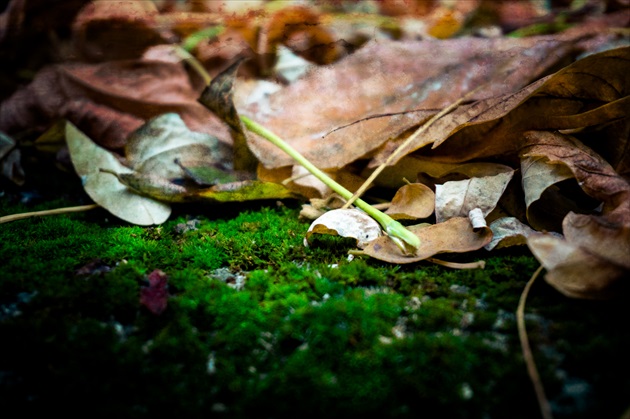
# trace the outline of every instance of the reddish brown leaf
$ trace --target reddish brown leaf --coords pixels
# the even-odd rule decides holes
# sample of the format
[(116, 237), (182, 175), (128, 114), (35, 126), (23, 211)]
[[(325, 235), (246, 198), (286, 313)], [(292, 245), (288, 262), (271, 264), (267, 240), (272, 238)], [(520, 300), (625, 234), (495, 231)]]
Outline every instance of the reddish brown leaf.
[(167, 42), (169, 35), (165, 30), (162, 34), (157, 28), (157, 21), (158, 11), (153, 2), (127, 0), (114, 2), (104, 1), (94, 1), (87, 5), (77, 16), (73, 25), (73, 40), (76, 48), (83, 58), (92, 61), (103, 61), (139, 58), (144, 50), (149, 46)]
[(156, 269), (149, 274), (147, 278), (149, 283), (149, 286), (142, 286), (140, 290), (140, 304), (146, 307), (152, 314), (159, 315), (167, 308), (168, 296), (168, 276), (163, 271)]
[(219, 120), (196, 101), (198, 93), (192, 89), (187, 73), (180, 64), (140, 60), (110, 62), (99, 64), (66, 64), (52, 66), (40, 71), (33, 82), (0, 105), (0, 129), (8, 133), (15, 133), (26, 129), (45, 130), (56, 118), (66, 118), (94, 136), (94, 140), (103, 146), (113, 149), (121, 146), (129, 134), (142, 122), (154, 116), (169, 112), (178, 112), (192, 130), (213, 134), (226, 143), (231, 143), (225, 127)]

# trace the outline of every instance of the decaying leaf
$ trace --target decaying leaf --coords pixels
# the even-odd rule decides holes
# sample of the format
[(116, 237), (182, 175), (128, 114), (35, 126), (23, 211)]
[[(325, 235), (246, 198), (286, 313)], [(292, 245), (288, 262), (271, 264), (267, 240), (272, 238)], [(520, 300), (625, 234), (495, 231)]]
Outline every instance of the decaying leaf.
[(412, 183), (401, 187), (396, 193), (392, 200), (391, 206), (385, 212), (393, 218), (398, 220), (403, 219), (410, 220), (426, 218), (430, 216), (434, 211), (435, 207), (435, 194), (430, 188), (423, 184), (419, 183)]
[(436, 221), (439, 223), (454, 217), (468, 216), (471, 210), (476, 208), (480, 208), (484, 216), (487, 216), (495, 207), (513, 176), (514, 171), (509, 171), (492, 176), (487, 176), (458, 181), (453, 181), (447, 182), (442, 185), (436, 185)]
[(167, 308), (168, 298), (168, 276), (163, 271), (156, 269), (150, 273), (147, 277), (149, 284), (146, 286), (142, 286), (140, 290), (140, 304), (147, 308), (151, 312), (156, 315), (160, 314)]
[(527, 219), (531, 226), (539, 230), (559, 231), (562, 219), (569, 211), (578, 209), (576, 203), (561, 193), (557, 184), (569, 179), (573, 179), (573, 174), (565, 164), (550, 164), (546, 157), (540, 156), (538, 157), (525, 157), (521, 159), (522, 184), (527, 211)]
[(239, 59), (227, 69), (214, 78), (202, 93), (198, 101), (213, 112), (222, 120), (230, 126), (233, 137), (234, 159), (234, 168), (237, 170), (245, 170), (254, 171), (258, 161), (247, 146), (247, 134), (236, 109), (233, 100), (233, 93), (234, 83), (238, 69), (243, 60)]
[(565, 238), (561, 240), (529, 237), (528, 244), (534, 254), (548, 270), (546, 278), (548, 282), (565, 294), (575, 297), (590, 298), (612, 295), (617, 287), (624, 287), (622, 278), (627, 277), (630, 264), (628, 256), (630, 252), (630, 183), (615, 172), (609, 164), (597, 154), (574, 137), (557, 133), (535, 131), (526, 133), (527, 146), (523, 150), (523, 156), (544, 156), (552, 163), (563, 164), (568, 167), (585, 193), (603, 203), (600, 214), (577, 214), (570, 211), (564, 218), (562, 228)]
[(373, 240), (363, 249), (363, 253), (377, 259), (392, 263), (403, 264), (417, 262), (428, 258), (436, 254), (445, 252), (460, 253), (477, 250), (487, 245), (492, 238), (492, 232), (488, 226), (478, 230), (474, 230), (468, 218), (460, 217), (454, 217), (444, 222), (432, 225), (424, 224), (410, 226), (407, 228), (419, 237), (421, 244), (415, 254), (404, 254), (401, 250), (389, 237), (385, 236)]
[(534, 255), (548, 271), (545, 276), (545, 280), (568, 297), (592, 299), (613, 297), (628, 287), (627, 281), (630, 274), (630, 270), (589, 252), (578, 246), (566, 240), (550, 234), (544, 235), (534, 235), (528, 238), (528, 246)]
[(189, 77), (182, 64), (138, 59), (106, 62), (97, 64), (72, 63), (55, 65), (42, 69), (28, 86), (15, 92), (11, 97), (0, 104), (0, 129), (10, 135), (28, 129), (44, 132), (52, 122), (61, 118), (67, 119), (102, 146), (118, 151), (125, 145), (127, 137), (147, 120), (164, 113), (177, 112), (191, 129), (214, 135), (226, 144), (232, 143), (227, 129), (218, 119), (197, 102), (198, 93), (194, 90)]
[[(540, 37), (516, 40), (468, 38), (441, 41), (433, 40), (371, 43), (336, 65), (316, 70), (269, 98), (269, 109), (261, 109), (253, 105), (242, 111), (287, 141), (320, 169), (338, 169), (375, 151), (385, 143), (426, 120), (440, 108), (448, 105), (476, 86), (505, 74), (501, 83), (490, 83), (485, 91), (471, 99), (481, 99), (511, 92), (528, 84), (547, 68), (562, 58), (570, 49), (570, 43), (563, 43), (551, 38)], [(268, 168), (277, 168), (293, 164), (292, 160), (253, 134), (249, 139), (249, 146), (262, 164)], [(368, 116), (380, 114), (384, 116), (353, 123)], [(436, 55), (434, 51), (448, 49), (450, 53)], [(342, 125), (347, 127), (331, 132)], [(526, 49), (528, 54), (518, 54)]]
[[(487, 105), (475, 104), (461, 107), (443, 119), (458, 119), (457, 127), (438, 133), (426, 132), (431, 140), (416, 146), (434, 145), (432, 149), (423, 148), (420, 152), (423, 156), (453, 163), (517, 153), (520, 147), (519, 134), (528, 130), (541, 130), (576, 129), (610, 123), (627, 117), (630, 85), (627, 75), (627, 67), (630, 60), (630, 47), (623, 47), (590, 55), (566, 67), (552, 75), (537, 81), (515, 93), (491, 99)], [(468, 122), (463, 123), (460, 114), (469, 115)], [(474, 107), (480, 108), (471, 113)], [(515, 137), (516, 141), (506, 140)]]
[(357, 240), (357, 247), (362, 248), (383, 234), (380, 225), (374, 220), (363, 212), (357, 209), (335, 209), (325, 213), (313, 222), (310, 226), (306, 234), (304, 241), (305, 246), (309, 246), (309, 238), (314, 234), (325, 234), (338, 235), (344, 237), (353, 238)]
[[(190, 131), (177, 114), (165, 114), (152, 119), (131, 135), (127, 144), (126, 164), (121, 163), (122, 158), (94, 143), (69, 122), (66, 133), (71, 157), (77, 173), (85, 179), (84, 187), (94, 201), (120, 218), (139, 225), (160, 224), (167, 219), (171, 211), (167, 203), (198, 201), (229, 202), (268, 199), (294, 198), (294, 194), (281, 184), (252, 180), (238, 180), (239, 176), (232, 171), (226, 159), (230, 151), (214, 137), (206, 134)], [(202, 179), (202, 175), (208, 176), (208, 171), (199, 168), (213, 169), (214, 177), (210, 183), (208, 178)], [(231, 182), (218, 184), (227, 179)]]
[(111, 153), (93, 142), (84, 134), (75, 127), (72, 123), (68, 122), (66, 128), (66, 137), (73, 164), (77, 173), (81, 176), (86, 193), (97, 203), (119, 218), (138, 225), (162, 224), (168, 218), (171, 212), (170, 206), (154, 199), (139, 195), (120, 183), (116, 176), (101, 170), (102, 169), (121, 174), (134, 173), (131, 169), (125, 166)]
[(486, 250), (490, 250), (517, 245), (523, 245), (527, 244), (527, 238), (537, 232), (527, 225), (521, 222), (516, 217), (502, 217), (492, 222), (489, 226), (493, 235), (492, 240), (484, 247)]

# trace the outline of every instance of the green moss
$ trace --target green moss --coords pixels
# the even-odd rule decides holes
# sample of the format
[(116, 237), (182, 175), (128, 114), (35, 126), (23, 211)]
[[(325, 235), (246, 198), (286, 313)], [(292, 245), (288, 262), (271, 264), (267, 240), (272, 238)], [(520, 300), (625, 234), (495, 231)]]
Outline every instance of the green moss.
[[(143, 228), (119, 222), (102, 210), (19, 221), (2, 225), (0, 232), (0, 384), (0, 403), (31, 414), (61, 412), (105, 417), (118, 416), (136, 418), (167, 414), (190, 417), (271, 418), (290, 414), (305, 417), (356, 417), (372, 413), (385, 418), (408, 418), (437, 413), (448, 418), (537, 417), (538, 409), (522, 358), (513, 315), (523, 286), (538, 264), (525, 249), (442, 256), (456, 261), (487, 260), (485, 270), (454, 270), (423, 262), (399, 267), (368, 259), (346, 259), (353, 242), (335, 237), (318, 237), (308, 249), (301, 243), (309, 224), (298, 220), (298, 205), (278, 206), (257, 205), (241, 211), (202, 208), (194, 218), (181, 211), (160, 227)], [(527, 306), (527, 326), (544, 383), (557, 417), (617, 417), (627, 406), (630, 337), (624, 333), (625, 308), (621, 302), (588, 302), (567, 299), (540, 280), (534, 287)], [(138, 297), (149, 273), (157, 268), (167, 273), (170, 297), (166, 311), (157, 316), (141, 305)], [(60, 201), (33, 206), (19, 204), (0, 199), (1, 214), (70, 205)], [(586, 382), (588, 391), (574, 400), (567, 383)]]

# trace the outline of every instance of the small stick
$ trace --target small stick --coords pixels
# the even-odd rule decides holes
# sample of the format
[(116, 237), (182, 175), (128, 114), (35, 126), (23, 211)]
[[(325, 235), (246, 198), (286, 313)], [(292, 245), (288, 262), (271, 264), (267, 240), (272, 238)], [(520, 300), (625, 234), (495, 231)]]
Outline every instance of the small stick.
[(542, 264), (534, 273), (526, 285), (521, 295), (516, 314), (517, 320), (518, 332), (524, 358), (530, 379), (532, 381), (542, 416), (545, 419), (553, 419), (551, 407), (545, 393), (533, 356), (529, 343), (525, 325), (524, 314), (525, 302), (530, 289), (535, 280), (539, 275), (543, 268)]
[(44, 210), (42, 211), (14, 214), (0, 217), (0, 224), (3, 223), (39, 216), (43, 216), (61, 214), (69, 213), (86, 211), (101, 207), (97, 204), (91, 204), (89, 205), (60, 208), (49, 210)]

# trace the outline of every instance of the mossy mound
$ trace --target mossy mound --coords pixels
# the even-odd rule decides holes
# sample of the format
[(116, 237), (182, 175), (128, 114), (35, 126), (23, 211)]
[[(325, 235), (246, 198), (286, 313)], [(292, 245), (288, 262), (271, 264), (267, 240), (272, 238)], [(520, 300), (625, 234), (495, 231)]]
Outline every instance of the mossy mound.
[[(179, 417), (274, 418), (292, 415), (300, 417), (357, 417), (369, 414), (385, 418), (416, 418), (424, 415), (454, 418), (538, 418), (538, 406), (522, 358), (514, 314), (522, 288), (539, 265), (526, 249), (455, 256), (456, 261), (487, 260), (486, 269), (460, 271), (425, 263), (397, 266), (366, 259), (347, 260), (348, 241), (324, 236), (307, 249), (301, 242), (309, 224), (298, 219), (298, 203), (249, 206), (184, 207), (161, 227), (145, 228), (124, 224), (102, 210), (18, 221), (0, 226), (0, 406), (25, 414), (62, 413), (71, 416), (140, 418), (171, 415)], [(630, 390), (630, 334), (626, 333), (626, 310), (622, 301), (597, 302), (566, 299), (541, 280), (534, 285), (527, 307), (528, 331), (541, 377), (557, 418), (619, 417), (628, 406)], [(168, 275), (169, 306), (159, 315), (140, 304), (140, 290), (147, 285), (147, 275), (158, 268)], [(72, 203), (60, 199), (31, 207), (5, 197), (0, 202), (1, 214), (66, 206)]]

